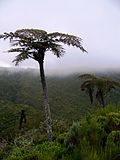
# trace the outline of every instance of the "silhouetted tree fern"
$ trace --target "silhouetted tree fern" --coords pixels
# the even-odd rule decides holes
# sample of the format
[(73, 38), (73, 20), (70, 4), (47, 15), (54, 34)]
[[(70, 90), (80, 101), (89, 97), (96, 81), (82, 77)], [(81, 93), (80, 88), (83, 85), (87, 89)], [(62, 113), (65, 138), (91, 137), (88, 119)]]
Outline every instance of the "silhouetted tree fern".
[(63, 55), (65, 51), (61, 44), (65, 44), (69, 46), (73, 46), (78, 48), (84, 52), (86, 52), (81, 43), (81, 38), (77, 37), (73, 35), (70, 35), (57, 32), (51, 33), (47, 33), (46, 31), (37, 29), (20, 29), (22, 30), (18, 30), (15, 32), (5, 33), (2, 35), (0, 35), (0, 38), (3, 38), (4, 40), (9, 39), (11, 44), (13, 48), (7, 51), (10, 52), (19, 52), (19, 53), (13, 61), (14, 62), (16, 62), (16, 65), (25, 60), (31, 58), (38, 62), (39, 63), (41, 80), (43, 92), (44, 102), (45, 111), (47, 128), (48, 136), (48, 140), (51, 141), (52, 139), (52, 126), (50, 109), (48, 100), (48, 96), (46, 82), (44, 70), (44, 61), (45, 53), (48, 51), (50, 51), (59, 58)]
[(84, 74), (78, 77), (84, 80), (84, 81), (81, 85), (81, 90), (83, 91), (87, 91), (85, 92), (89, 95), (90, 99), (92, 105), (93, 101), (93, 97), (95, 94), (95, 97), (100, 104), (104, 107), (105, 107), (105, 98), (111, 90), (117, 88), (115, 87), (120, 87), (120, 83), (109, 79), (104, 77), (98, 77), (94, 75), (90, 74)]

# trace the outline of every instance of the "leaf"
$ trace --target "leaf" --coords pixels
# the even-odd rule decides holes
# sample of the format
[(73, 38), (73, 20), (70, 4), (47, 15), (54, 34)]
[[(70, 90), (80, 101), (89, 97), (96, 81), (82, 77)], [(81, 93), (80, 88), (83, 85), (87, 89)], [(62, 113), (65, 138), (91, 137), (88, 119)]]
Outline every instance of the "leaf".
[(50, 51), (55, 55), (58, 57), (62, 57), (65, 52), (64, 48), (62, 47), (61, 43), (73, 46), (78, 48), (84, 52), (86, 52), (87, 51), (83, 48), (81, 43), (82, 39), (73, 35), (70, 35), (57, 32), (51, 33), (47, 33), (46, 31), (37, 29), (22, 29), (14, 32), (6, 33), (5, 33), (2, 35), (0, 35), (0, 38), (3, 38), (4, 40), (9, 39), (9, 40), (11, 44), (12, 48), (7, 51), (10, 52), (19, 52), (19, 54), (13, 62), (16, 62), (17, 65), (19, 63), (26, 59), (31, 58), (39, 62), (42, 59), (45, 57), (40, 55), (45, 55), (45, 52)]

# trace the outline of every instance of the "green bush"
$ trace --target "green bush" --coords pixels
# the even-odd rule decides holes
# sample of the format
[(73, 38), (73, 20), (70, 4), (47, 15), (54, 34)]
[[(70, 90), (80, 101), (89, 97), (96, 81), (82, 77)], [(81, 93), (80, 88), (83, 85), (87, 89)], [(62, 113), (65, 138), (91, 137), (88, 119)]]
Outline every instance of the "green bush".
[(60, 120), (53, 120), (52, 124), (53, 123), (52, 125), (53, 129), (53, 130), (55, 133), (60, 134), (61, 134), (68, 131), (69, 127), (68, 128), (68, 123), (66, 121)]
[(36, 134), (30, 139), (28, 137), (24, 138), (19, 138), (15, 140), (17, 148), (14, 147), (11, 151), (7, 159), (8, 160), (59, 160), (57, 159), (66, 160), (116, 160), (120, 159), (118, 157), (120, 153), (120, 128), (119, 130), (120, 124), (120, 112), (116, 110), (115, 111), (111, 110), (112, 109), (108, 107), (104, 109), (101, 109), (97, 112), (94, 114), (90, 114), (85, 117), (85, 118), (78, 122), (74, 122), (72, 126), (70, 128), (68, 132), (66, 132), (66, 129), (64, 130), (57, 131), (58, 126), (60, 126), (60, 124), (56, 127), (56, 131), (54, 134), (54, 141), (52, 142), (44, 141), (46, 140), (46, 136), (43, 132), (43, 134), (38, 133)]
[(15, 138), (14, 143), (16, 147), (22, 148), (26, 147), (30, 145), (32, 145), (32, 138), (28, 137), (30, 136), (26, 137), (27, 136), (23, 137), (25, 136), (21, 136), (17, 138)]
[(65, 139), (65, 144), (69, 146), (72, 146), (80, 144), (83, 138), (87, 138), (86, 139), (90, 144), (91, 146), (99, 148), (97, 147), (101, 147), (99, 146), (103, 145), (103, 141), (105, 140), (106, 136), (106, 132), (105, 132), (103, 127), (99, 121), (98, 120), (99, 117), (98, 117), (93, 116), (88, 118), (81, 120), (83, 121), (78, 122), (74, 122), (67, 135)]
[(65, 154), (65, 150), (64, 146), (57, 142), (47, 142), (47, 141), (43, 143), (39, 145), (38, 145), (36, 149), (45, 156), (45, 155), (49, 155), (49, 156), (54, 158), (52, 159), (56, 159), (61, 157), (64, 152)]
[(95, 114), (88, 115), (83, 119), (79, 122), (74, 122), (67, 135), (65, 139), (65, 145), (69, 148), (72, 153), (71, 154), (73, 157), (72, 159), (78, 159), (74, 157), (79, 157), (80, 157), (81, 160), (93, 160), (91, 159), (100, 160), (111, 160), (119, 154), (120, 154), (120, 111), (117, 111), (113, 112), (113, 109), (111, 113), (111, 108), (107, 107), (109, 108), (101, 109)]
[(40, 159), (39, 152), (35, 150), (28, 150), (25, 148), (14, 148), (11, 153), (8, 157), (7, 160), (39, 160)]
[(105, 127), (107, 133), (111, 133), (109, 132), (120, 130), (120, 112), (114, 113), (116, 112), (111, 112), (107, 114), (106, 117), (106, 127), (105, 125), (106, 129)]
[(35, 147), (30, 147), (32, 148), (26, 147), (20, 147), (22, 148), (18, 147), (16, 148), (14, 147), (8, 157), (7, 160), (56, 160), (60, 158), (62, 158), (62, 156), (66, 151), (64, 147), (60, 144), (56, 142), (47, 142), (47, 141), (43, 143), (38, 145)]
[(42, 134), (44, 133), (36, 133), (33, 137), (33, 142), (35, 145), (45, 142), (43, 141), (47, 141), (48, 136), (47, 133)]
[(114, 157), (116, 157), (119, 153), (120, 155), (120, 131), (113, 131), (108, 135), (107, 140), (107, 141), (105, 149), (105, 153), (106, 159), (111, 159), (109, 160), (114, 159)]
[(3, 159), (4, 155), (4, 150), (2, 149), (0, 149), (0, 159)]
[(59, 134), (54, 134), (54, 137), (55, 141), (61, 144), (64, 144), (64, 141), (67, 134), (67, 132)]
[(70, 129), (67, 135), (66, 136), (65, 141), (65, 145), (69, 148), (71, 148), (75, 145), (79, 144), (80, 136), (81, 132), (79, 131), (81, 131), (80, 127), (80, 123), (78, 122), (73, 122), (73, 124)]

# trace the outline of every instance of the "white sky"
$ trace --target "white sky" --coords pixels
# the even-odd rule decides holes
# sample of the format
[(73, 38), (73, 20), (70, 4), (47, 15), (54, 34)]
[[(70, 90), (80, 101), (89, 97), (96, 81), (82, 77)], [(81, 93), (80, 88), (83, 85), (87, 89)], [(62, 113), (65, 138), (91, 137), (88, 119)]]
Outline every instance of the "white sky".
[[(66, 54), (60, 59), (58, 59), (54, 56), (52, 54), (46, 55), (45, 64), (46, 69), (47, 73), (52, 71), (53, 73), (57, 72), (61, 73), (65, 71), (70, 72), (92, 69), (111, 69), (120, 68), (120, 8), (120, 4), (119, 0), (57, 0), (0, 0), (0, 33), (14, 31), (18, 29), (27, 28), (37, 28), (45, 30), (49, 32), (53, 32), (55, 31), (62, 32), (79, 36), (83, 39), (83, 44), (84, 48), (88, 51), (88, 54), (84, 53), (77, 49), (71, 47), (66, 49)], [(14, 58), (14, 54), (9, 53), (2, 53), (9, 48), (8, 42), (4, 42), (0, 40), (0, 66), (15, 66), (11, 62)], [(23, 63), (18, 67), (38, 67), (37, 63), (31, 60), (27, 60), (27, 61)]]

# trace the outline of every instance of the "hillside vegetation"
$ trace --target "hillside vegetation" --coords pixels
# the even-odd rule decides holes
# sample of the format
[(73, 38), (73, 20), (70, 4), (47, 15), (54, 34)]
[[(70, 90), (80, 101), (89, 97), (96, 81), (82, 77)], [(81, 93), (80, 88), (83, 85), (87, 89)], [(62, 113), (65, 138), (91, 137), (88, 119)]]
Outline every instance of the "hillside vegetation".
[(54, 127), (54, 139), (52, 142), (48, 142), (46, 138), (46, 134), (42, 131), (36, 132), (27, 132), (22, 136), (18, 136), (18, 137), (14, 139), (14, 143), (7, 145), (2, 149), (1, 150), (0, 154), (1, 158), (8, 160), (58, 160), (56, 159), (63, 160), (119, 160), (120, 156), (119, 154), (120, 152), (120, 107), (108, 106), (107, 107), (103, 109), (99, 109), (93, 114), (89, 114), (87, 115), (79, 121), (73, 123), (69, 130), (69, 127), (66, 128), (66, 124), (64, 123), (59, 123), (57, 122)]
[[(17, 72), (13, 70), (7, 69), (1, 69), (0, 76), (0, 113), (2, 114), (5, 119), (3, 109), (5, 112), (5, 114), (9, 115), (7, 121), (10, 121), (9, 123), (13, 123), (9, 120), (10, 115), (12, 117), (17, 114), (17, 122), (22, 109), (26, 110), (26, 114), (30, 114), (28, 113), (29, 111), (23, 107), (27, 105), (27, 108), (31, 108), (35, 112), (39, 113), (39, 116), (34, 117), (36, 121), (39, 121), (44, 119), (44, 109), (42, 99), (42, 94), (39, 76), (39, 72), (35, 70), (25, 70)], [(70, 124), (74, 120), (78, 120), (84, 115), (88, 112), (92, 112), (96, 107), (97, 103), (90, 105), (90, 101), (88, 96), (84, 93), (81, 90), (81, 80), (77, 77), (81, 74), (77, 74), (75, 75), (71, 75), (62, 77), (52, 76), (48, 76), (47, 79), (49, 98), (50, 105), (53, 119), (60, 119), (69, 121)], [(116, 90), (109, 95), (108, 95), (107, 99), (107, 103), (110, 103), (119, 104), (120, 100), (120, 98), (119, 100), (120, 94), (119, 90)], [(119, 81), (119, 74), (115, 74), (111, 73), (107, 76)], [(1, 121), (1, 123), (5, 123), (2, 120)], [(29, 122), (29, 117), (28, 120)]]
[[(89, 98), (85, 93), (81, 91), (81, 87), (82, 81), (78, 78), (80, 74), (76, 74), (65, 76), (47, 76), (48, 91), (49, 95), (49, 99), (51, 110), (53, 122), (54, 141), (50, 143), (47, 141), (47, 137), (45, 129), (45, 118), (42, 98), (41, 83), (40, 85), (39, 73), (35, 70), (24, 70), (16, 72), (16, 71), (8, 69), (0, 69), (0, 158), (10, 160), (26, 160), (33, 159), (37, 160), (41, 159), (46, 160), (62, 159), (69, 160), (106, 160), (110, 159), (111, 160), (120, 153), (119, 147), (120, 137), (120, 132), (119, 134), (120, 126), (120, 97), (120, 92), (119, 88), (113, 92), (109, 93), (106, 99), (105, 103), (110, 105), (104, 109), (101, 109), (96, 100), (91, 106)], [(120, 73), (111, 73), (97, 73), (97, 75), (109, 77), (119, 82), (120, 80)], [(24, 110), (26, 115), (26, 122), (21, 130), (19, 130), (19, 127), (21, 110)]]

